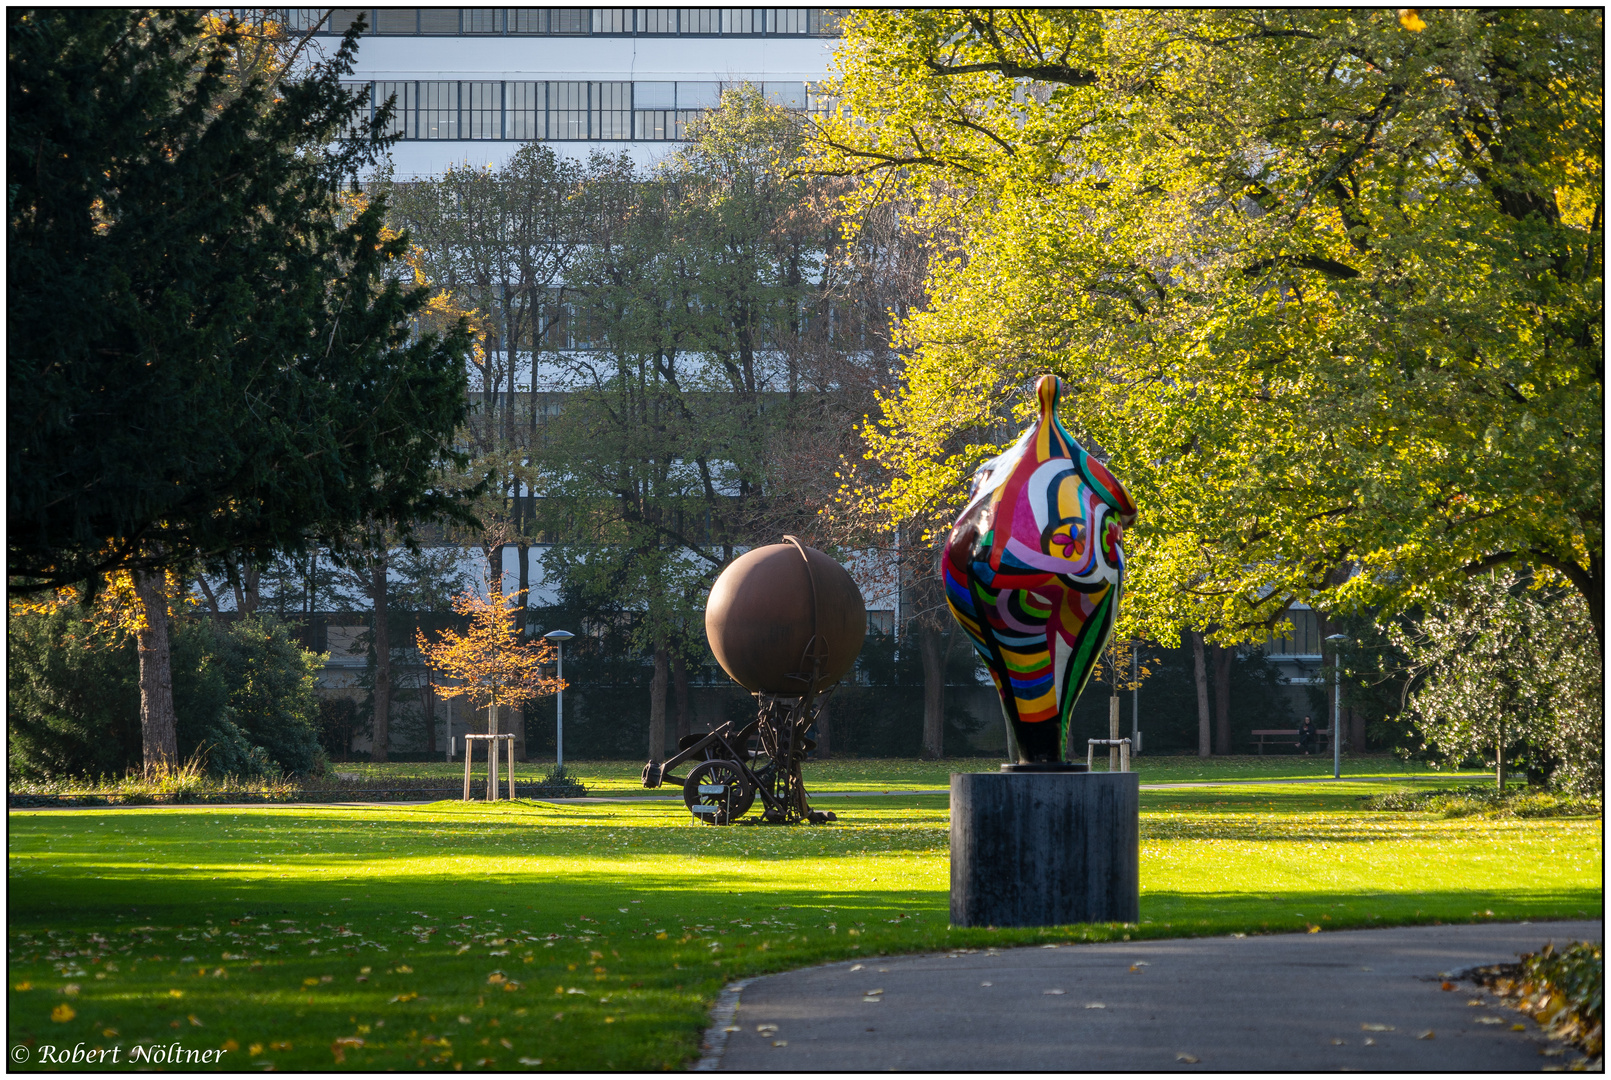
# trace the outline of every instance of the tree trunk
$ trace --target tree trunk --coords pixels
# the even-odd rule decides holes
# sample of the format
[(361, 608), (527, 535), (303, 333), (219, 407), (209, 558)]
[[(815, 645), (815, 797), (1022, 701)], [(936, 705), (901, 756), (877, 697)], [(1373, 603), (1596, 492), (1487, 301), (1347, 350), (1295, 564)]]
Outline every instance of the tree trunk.
[(1231, 751), (1231, 731), (1229, 711), (1230, 703), (1230, 678), (1235, 655), (1234, 649), (1212, 645), (1214, 660), (1214, 693), (1216, 754), (1229, 755)]
[(651, 695), (649, 733), (649, 759), (655, 761), (663, 760), (665, 756), (665, 729), (666, 695), (669, 671), (669, 658), (667, 646), (658, 643), (654, 652), (654, 666), (650, 689)]
[(391, 686), (391, 662), (388, 620), (388, 585), (387, 578), (388, 554), (383, 549), (371, 562), (370, 594), (373, 604), (375, 665), (374, 669), (372, 742), (371, 762), (387, 762), (389, 734), (389, 713)]
[[(516, 629), (522, 642), (527, 640), (530, 619), (529, 614), (530, 602), (529, 559), (530, 545), (525, 543), (515, 545), (519, 562), (517, 581), (521, 602), (515, 612), (518, 623)], [(525, 528), (524, 520), (520, 527)]]
[(1366, 718), (1364, 713), (1349, 706), (1344, 711), (1349, 733), (1349, 746), (1353, 753), (1363, 753), (1366, 748)]
[(1503, 795), (1507, 779), (1507, 763), (1505, 757), (1506, 730), (1502, 721), (1499, 726), (1498, 735), (1496, 742), (1496, 782), (1499, 793)]
[(1211, 756), (1211, 723), (1208, 697), (1207, 674), (1205, 656), (1205, 647), (1202, 634), (1192, 629), (1189, 633), (1193, 653), (1199, 727), (1198, 755), (1205, 758)]
[(941, 643), (949, 644), (941, 631), (924, 626), (918, 629), (919, 645), (924, 677), (922, 744), (921, 755), (924, 759), (935, 760), (944, 757), (943, 730), (945, 695), (945, 650)]
[(691, 734), (691, 718), (689, 704), (689, 688), (686, 656), (679, 650), (675, 655), (672, 670), (672, 681), (675, 712), (676, 734), (680, 745), (680, 740)]
[(436, 738), (436, 705), (437, 697), (433, 683), (428, 674), (422, 691), (422, 703), (425, 716), (425, 721), (427, 752), (434, 754), (438, 748)]
[(171, 770), (179, 765), (173, 697), (165, 574), (161, 571), (150, 573), (136, 571), (132, 577), (145, 615), (144, 626), (137, 634), (143, 758), (144, 770), (149, 773)]
[[(1120, 701), (1116, 678), (1110, 694), (1108, 734), (1109, 740), (1116, 740), (1120, 738)], [(1108, 748), (1108, 772), (1118, 772), (1121, 765), (1120, 747), (1113, 745)]]

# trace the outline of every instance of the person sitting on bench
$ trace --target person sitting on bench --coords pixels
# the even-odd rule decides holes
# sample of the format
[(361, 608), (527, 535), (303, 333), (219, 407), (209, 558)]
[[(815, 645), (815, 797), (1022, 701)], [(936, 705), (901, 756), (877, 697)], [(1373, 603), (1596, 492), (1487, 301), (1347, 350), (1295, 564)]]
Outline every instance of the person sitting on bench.
[(1316, 734), (1316, 728), (1311, 716), (1305, 715), (1297, 730), (1297, 744), (1300, 751), (1306, 755), (1310, 753)]

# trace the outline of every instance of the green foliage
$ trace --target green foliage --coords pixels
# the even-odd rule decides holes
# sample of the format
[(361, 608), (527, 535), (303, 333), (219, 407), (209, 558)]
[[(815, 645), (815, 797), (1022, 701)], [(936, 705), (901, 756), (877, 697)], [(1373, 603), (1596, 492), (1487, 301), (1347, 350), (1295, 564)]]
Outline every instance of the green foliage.
[(243, 552), (258, 565), (375, 517), (409, 530), (417, 519), (460, 513), (458, 494), (434, 475), (465, 412), (462, 326), (442, 338), (410, 330), (428, 290), (401, 286), (406, 238), (383, 235), (383, 206), (348, 213), (339, 202), (340, 187), (382, 151), (387, 115), (360, 121), (361, 98), (339, 82), (351, 71), (358, 38), (350, 34), (332, 59), (296, 78), (236, 80), (228, 71), (237, 32), (203, 38), (200, 12), (73, 8), (8, 10), (8, 566), (14, 588), (38, 590), (93, 580), (105, 571), (202, 560), (221, 568)]
[[(252, 618), (220, 630), (206, 620), (185, 619), (171, 624), (171, 665), (180, 757), (195, 760), (208, 775), (250, 778), (281, 772), (316, 772), (323, 760), (317, 740), (317, 703), (311, 688), (318, 658), (300, 649), (281, 624)], [(8, 628), (8, 765), (19, 778), (59, 780), (117, 776), (142, 762), (137, 656), (133, 639), (95, 632), (74, 608), (62, 605), (47, 613), (12, 616)]]
[(1570, 579), (1602, 633), (1602, 15), (1599, 11), (1440, 10), (1416, 30), (1385, 9), (881, 9), (849, 18), (834, 92), (845, 107), (812, 144), (811, 167), (875, 179), (865, 190), (914, 200), (918, 222), (955, 240), (930, 271), (928, 307), (902, 321), (905, 373), (864, 434), (887, 481), (845, 498), (875, 505), (887, 520), (943, 528), (965, 496), (967, 477), (1028, 414), (1030, 376), (1051, 369), (1069, 384), (1070, 420), (1101, 449), (1142, 510), (1127, 539), (1131, 632), (1170, 642), (1182, 624), (1217, 628), (1223, 641), (1275, 623), (1291, 598), (1334, 612), (1376, 605), (1393, 612), (1448, 591), (1470, 567), (1506, 563), (1554, 568)]
[(1448, 600), (1431, 605), (1419, 622), (1392, 627), (1389, 637), (1407, 657), (1406, 669), (1414, 678), (1408, 704), (1427, 750), (1454, 762), (1476, 756), (1502, 768), (1506, 760), (1525, 767), (1530, 778), (1578, 795), (1590, 797), (1604, 789), (1604, 733), (1600, 652), (1581, 596), (1546, 580), (1529, 583), (1510, 573), (1475, 576)]
[(283, 771), (299, 775), (317, 773), (322, 760), (319, 738), (319, 704), (314, 690), (322, 658), (301, 648), (286, 625), (268, 617), (257, 616), (232, 622), (213, 636), (214, 657), (222, 680), (230, 687), (229, 714), (251, 744), (260, 748)]
[(1363, 799), (1366, 810), (1433, 813), (1445, 818), (1492, 817), (1538, 818), (1600, 815), (1603, 797), (1598, 794), (1584, 797), (1529, 788), (1508, 787), (1502, 792), (1492, 787), (1468, 787), (1400, 790)]

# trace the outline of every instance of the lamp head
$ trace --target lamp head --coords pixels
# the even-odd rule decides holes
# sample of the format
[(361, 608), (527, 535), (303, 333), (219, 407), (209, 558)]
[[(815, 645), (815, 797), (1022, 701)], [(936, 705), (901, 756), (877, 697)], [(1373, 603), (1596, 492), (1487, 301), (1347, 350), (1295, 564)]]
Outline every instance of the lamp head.
[(1335, 647), (1349, 640), (1348, 636), (1341, 633), (1331, 635), (1327, 636), (1324, 640), (1330, 643)]
[(576, 636), (572, 633), (564, 630), (555, 630), (543, 635), (545, 639), (557, 642), (562, 642), (570, 640)]

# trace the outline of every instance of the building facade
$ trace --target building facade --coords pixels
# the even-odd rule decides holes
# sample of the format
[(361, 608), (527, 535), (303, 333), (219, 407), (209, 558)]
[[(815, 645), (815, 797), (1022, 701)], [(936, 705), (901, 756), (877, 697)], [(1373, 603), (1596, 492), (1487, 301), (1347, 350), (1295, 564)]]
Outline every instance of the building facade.
[(758, 87), (771, 101), (802, 110), (827, 107), (813, 88), (828, 72), (838, 32), (838, 12), (820, 8), (410, 8), (402, 9), (289, 9), (286, 21), (292, 30), (314, 30), (314, 49), (329, 53), (342, 33), (361, 17), (365, 26), (351, 83), (368, 90), (371, 114), (392, 101), (393, 175), (400, 181), (439, 174), (452, 164), (499, 165), (523, 142), (543, 141), (565, 156), (585, 157), (595, 152), (626, 153), (642, 166), (668, 154), (699, 112), (715, 106), (724, 87), (746, 83)]

